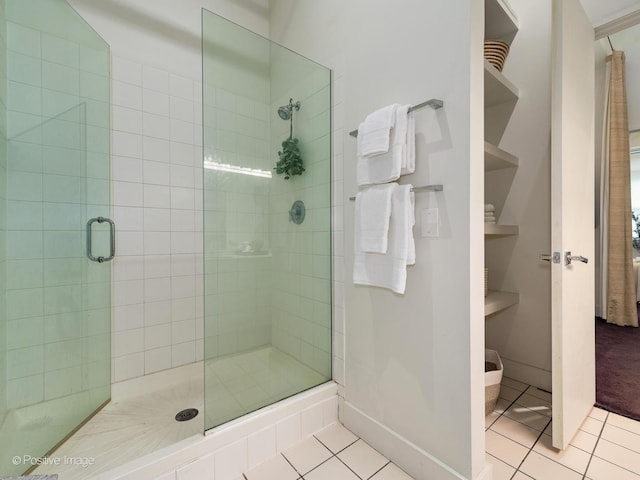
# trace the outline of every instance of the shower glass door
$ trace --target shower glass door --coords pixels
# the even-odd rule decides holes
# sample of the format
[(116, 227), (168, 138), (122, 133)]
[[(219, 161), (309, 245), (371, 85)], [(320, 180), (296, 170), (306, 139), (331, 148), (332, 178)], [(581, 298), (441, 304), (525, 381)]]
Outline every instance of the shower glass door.
[[(21, 474), (61, 442), (110, 398), (110, 264), (90, 261), (87, 257), (87, 221), (95, 217), (110, 217), (109, 47), (64, 0), (5, 0), (0, 3), (4, 17), (0, 23), (0, 56), (2, 113), (1, 178), (0, 192), (7, 220), (2, 226), (2, 304), (0, 310), (0, 381), (3, 394), (0, 400), (0, 476)], [(109, 257), (110, 237), (108, 223), (96, 224), (92, 230), (92, 255)]]
[[(204, 202), (205, 426), (211, 428), (325, 382), (331, 378), (331, 168), (330, 151), (331, 113), (330, 70), (234, 23), (205, 10), (203, 14)], [(283, 141), (291, 154), (298, 152), (305, 171), (297, 169), (293, 161), (288, 175), (273, 168), (284, 164)]]

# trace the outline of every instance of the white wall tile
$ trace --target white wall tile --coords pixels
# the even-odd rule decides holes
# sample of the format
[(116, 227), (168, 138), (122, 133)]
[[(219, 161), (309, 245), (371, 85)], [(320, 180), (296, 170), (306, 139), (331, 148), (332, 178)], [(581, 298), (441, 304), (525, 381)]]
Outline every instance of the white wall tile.
[(151, 326), (164, 324), (168, 324), (171, 320), (171, 302), (167, 300), (166, 301), (152, 302), (146, 302), (144, 305), (144, 320), (145, 326)]
[(169, 232), (144, 232), (144, 249), (145, 255), (167, 255), (171, 253), (171, 237)]
[[(120, 253), (113, 261), (113, 281), (134, 280), (144, 279), (142, 248), (142, 232), (119, 232), (122, 233), (130, 233), (139, 236), (140, 254), (127, 256)], [(116, 244), (119, 245), (118, 240), (116, 240)]]
[(113, 216), (117, 226), (117, 231), (143, 231), (143, 209), (140, 207), (118, 206), (113, 206)]
[(171, 165), (171, 185), (174, 186), (190, 188), (194, 188), (194, 168), (190, 166), (178, 165)]
[(119, 156), (137, 158), (142, 158), (143, 145), (142, 136), (135, 134), (117, 131), (112, 131), (112, 155)]
[(169, 74), (169, 85), (170, 89), (169, 92), (171, 96), (177, 97), (193, 101), (194, 98), (193, 93), (193, 81), (179, 75)]
[(301, 419), (300, 414), (294, 414), (282, 420), (276, 424), (276, 443), (278, 451), (283, 451), (300, 442), (301, 438)]
[(187, 122), (180, 120), (172, 118), (170, 122), (170, 138), (172, 142), (177, 142), (194, 145), (195, 126), (191, 121)]
[(112, 65), (111, 74), (113, 79), (135, 85), (140, 86), (142, 85), (142, 65), (136, 62), (121, 58), (122, 57), (112, 56)]
[(231, 479), (239, 475), (243, 472), (247, 470), (248, 463), (247, 442), (245, 438), (215, 452), (215, 473), (214, 478), (227, 479)]
[[(143, 245), (143, 232), (122, 231), (116, 230), (116, 235), (117, 257), (135, 256), (139, 256), (144, 254)], [(117, 223), (117, 218), (113, 220)]]
[(171, 232), (171, 253), (176, 254), (191, 254), (195, 253), (195, 233), (191, 232)]
[(144, 305), (141, 303), (138, 304), (126, 305), (113, 308), (114, 328), (115, 332), (139, 328), (144, 325)]
[(123, 157), (114, 155), (112, 158), (112, 180), (142, 183), (143, 180), (143, 161), (139, 158)]
[(124, 331), (118, 331), (112, 334), (112, 339), (113, 343), (112, 348), (113, 353), (115, 357), (141, 352), (144, 350), (144, 328), (137, 328)]
[(176, 344), (172, 344), (172, 367), (180, 366), (195, 362), (196, 357), (195, 354), (195, 341), (194, 341), (184, 343)]
[(248, 436), (248, 468), (250, 469), (254, 467), (276, 455), (276, 428), (274, 424)]
[(115, 382), (117, 382), (144, 375), (144, 353), (137, 353), (114, 358), (114, 367), (113, 378)]
[(171, 177), (171, 168), (170, 164), (157, 161), (143, 160), (143, 177), (144, 183), (160, 185), (170, 185), (172, 180)]
[(187, 342), (191, 342), (195, 340), (195, 318), (190, 319), (181, 321), (172, 321), (172, 333), (171, 337), (172, 341), (172, 344), (178, 344)]
[(163, 231), (171, 231), (171, 225), (170, 221), (172, 210), (164, 208), (144, 208), (144, 227), (145, 231), (154, 231), (158, 232)]
[[(152, 185), (144, 184), (144, 207), (165, 208), (171, 207), (171, 191), (169, 187), (158, 185)], [(170, 221), (170, 217), (167, 217), (167, 221)]]
[(143, 207), (143, 185), (138, 183), (116, 181), (112, 182), (113, 195), (112, 202), (114, 206), (137, 207)]
[(171, 345), (171, 324), (165, 323), (167, 324), (159, 324), (145, 327), (145, 348), (147, 351), (161, 347), (167, 347)]
[(143, 137), (143, 143), (144, 159), (159, 162), (170, 163), (172, 156), (170, 141), (167, 139), (148, 137)]
[(140, 303), (140, 302), (143, 297), (143, 280), (130, 280), (128, 281), (122, 281), (114, 282), (113, 286), (114, 290), (113, 297), (114, 295), (114, 306), (131, 305)]
[(177, 480), (209, 480), (213, 479), (214, 469), (214, 454), (200, 458), (182, 467), (177, 470)]
[(131, 133), (142, 134), (142, 123), (143, 119), (142, 112), (136, 109), (128, 108), (115, 105), (112, 108), (112, 122), (113, 130), (116, 130)]
[(122, 82), (113, 79), (112, 84), (112, 104), (133, 109), (142, 110), (142, 91), (141, 87)]
[(169, 299), (171, 294), (171, 279), (167, 277), (168, 278), (153, 278), (145, 279), (144, 284), (144, 296), (145, 302), (155, 302)]
[(145, 374), (148, 374), (171, 368), (171, 346), (165, 346), (167, 347), (158, 348), (145, 351)]
[(321, 402), (306, 409), (301, 412), (301, 431), (302, 439), (320, 430), (324, 426), (323, 417), (323, 405)]
[(143, 65), (143, 88), (169, 94), (169, 73), (163, 70), (152, 67), (147, 65)]
[(170, 277), (172, 272), (171, 257), (170, 255), (154, 255), (148, 254), (144, 256), (144, 272), (145, 278)]
[(171, 118), (179, 120), (186, 122), (193, 123), (194, 121), (194, 102), (177, 97), (172, 96), (169, 101), (170, 107)]
[(144, 112), (143, 117), (143, 132), (145, 136), (148, 136), (162, 139), (166, 139), (170, 138), (170, 128), (171, 122), (169, 117)]
[(194, 189), (179, 187), (171, 187), (171, 192), (170, 207), (174, 209), (187, 210), (193, 210), (195, 206), (195, 194)]
[(145, 88), (143, 91), (143, 109), (145, 113), (149, 113), (166, 117), (170, 117), (170, 104), (169, 95), (167, 94), (151, 90)]

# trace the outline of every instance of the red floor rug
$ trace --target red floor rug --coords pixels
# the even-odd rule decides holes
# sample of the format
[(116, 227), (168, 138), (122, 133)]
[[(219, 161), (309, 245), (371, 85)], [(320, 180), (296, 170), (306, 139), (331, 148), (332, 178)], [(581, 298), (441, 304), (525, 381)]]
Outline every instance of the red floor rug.
[(628, 327), (622, 327), (608, 323), (596, 317), (596, 405), (601, 408), (640, 421), (640, 328)]

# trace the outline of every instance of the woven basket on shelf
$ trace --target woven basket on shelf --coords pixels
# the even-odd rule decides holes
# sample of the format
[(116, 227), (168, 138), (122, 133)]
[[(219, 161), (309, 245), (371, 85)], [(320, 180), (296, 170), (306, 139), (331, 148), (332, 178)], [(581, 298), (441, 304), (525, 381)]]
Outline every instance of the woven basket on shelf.
[(509, 51), (509, 44), (503, 41), (497, 40), (486, 40), (484, 43), (484, 56), (487, 61), (495, 67), (498, 71), (502, 71), (504, 63)]

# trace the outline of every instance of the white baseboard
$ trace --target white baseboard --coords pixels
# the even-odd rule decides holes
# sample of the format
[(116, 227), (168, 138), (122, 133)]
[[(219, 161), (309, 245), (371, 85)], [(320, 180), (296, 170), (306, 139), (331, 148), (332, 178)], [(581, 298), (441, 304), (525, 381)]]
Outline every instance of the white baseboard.
[(524, 364), (508, 358), (501, 357), (504, 368), (504, 376), (511, 378), (548, 391), (551, 391), (552, 385), (552, 374), (550, 371)]
[[(341, 398), (339, 408), (340, 421), (349, 429), (417, 480), (469, 480), (414, 444), (402, 437)], [(491, 469), (486, 467), (477, 478), (477, 480), (489, 480)]]

